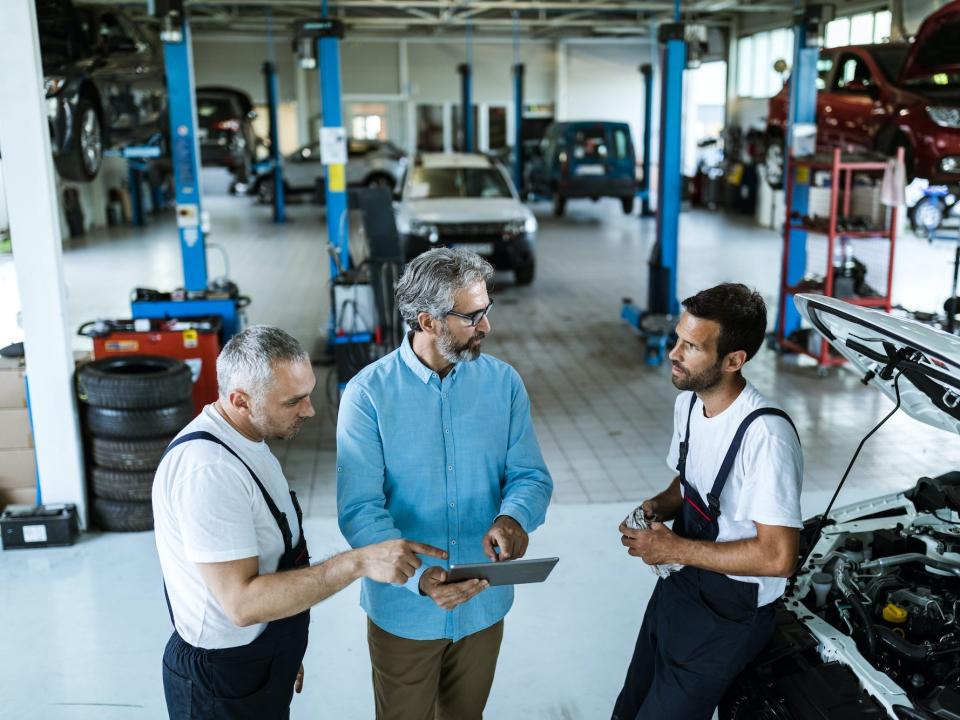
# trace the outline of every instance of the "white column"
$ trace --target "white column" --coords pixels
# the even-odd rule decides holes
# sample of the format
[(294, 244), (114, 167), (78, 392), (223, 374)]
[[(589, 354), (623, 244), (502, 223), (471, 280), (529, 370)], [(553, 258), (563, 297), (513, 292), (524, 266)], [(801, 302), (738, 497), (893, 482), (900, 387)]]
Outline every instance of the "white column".
[(478, 108), (478, 148), (480, 152), (489, 152), (489, 110), (490, 106), (489, 103), (479, 103)]
[(568, 45), (565, 41), (561, 40), (556, 44), (555, 107), (555, 111), (554, 120), (561, 121), (566, 119), (568, 110), (567, 106), (568, 102), (568, 66), (567, 59)]
[(0, 67), (7, 69), (0, 74), (0, 145), (4, 158), (5, 186), (22, 314), (35, 441), (42, 493), (44, 502), (76, 502), (83, 524), (86, 520), (83, 464), (73, 380), (74, 368), (70, 333), (67, 328), (66, 297), (62, 268), (62, 251), (55, 177), (51, 155), (34, 0), (4, 0), (3, 20), (0, 24)]
[(454, 148), (453, 117), (453, 103), (449, 101), (443, 103), (443, 138), (444, 152), (448, 153), (453, 152)]
[(307, 71), (300, 68), (295, 54), (292, 61), (294, 70), (298, 135), (297, 147), (307, 144), (315, 139), (310, 137), (310, 96), (307, 81)]

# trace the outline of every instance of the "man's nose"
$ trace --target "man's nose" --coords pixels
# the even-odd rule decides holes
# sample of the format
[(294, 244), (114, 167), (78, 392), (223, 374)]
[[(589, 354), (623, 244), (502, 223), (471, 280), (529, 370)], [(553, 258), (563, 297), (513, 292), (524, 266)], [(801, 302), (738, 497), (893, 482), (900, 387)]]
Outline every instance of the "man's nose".
[(479, 324), (478, 322), (477, 328), (480, 332), (489, 333), (491, 329), (491, 324), (489, 318), (485, 315)]
[(315, 416), (316, 413), (311, 401), (310, 398), (305, 398), (305, 410), (300, 413), (302, 418), (309, 418)]

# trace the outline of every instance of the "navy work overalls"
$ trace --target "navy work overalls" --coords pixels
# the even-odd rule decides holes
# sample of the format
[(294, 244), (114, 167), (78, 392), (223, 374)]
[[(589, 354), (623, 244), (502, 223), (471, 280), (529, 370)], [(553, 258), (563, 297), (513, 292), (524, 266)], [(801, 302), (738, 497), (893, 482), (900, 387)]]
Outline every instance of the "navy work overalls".
[[(170, 720), (279, 720), (288, 718), (295, 680), (307, 647), (309, 610), (292, 617), (269, 622), (264, 632), (248, 645), (219, 649), (206, 649), (194, 647), (182, 639), (175, 629), (166, 646), (163, 658), (163, 686)], [(290, 491), (301, 535), (298, 545), (292, 547), (292, 534), (286, 515), (281, 512), (252, 469), (226, 444), (208, 432), (199, 431), (186, 434), (171, 443), (166, 452), (185, 442), (203, 440), (219, 444), (244, 464), (260, 491), (283, 536), (284, 551), (277, 568), (277, 572), (308, 566), (309, 556), (302, 528), (302, 514), (295, 493)], [(168, 609), (173, 623), (173, 613), (167, 596)]]
[[(627, 676), (613, 711), (613, 720), (709, 720), (728, 685), (751, 659), (768, 643), (774, 628), (773, 603), (757, 608), (758, 584), (734, 580), (723, 574), (687, 566), (659, 581), (647, 607)], [(742, 421), (725, 456), (706, 502), (686, 478), (685, 472), (690, 440), (690, 422), (697, 397), (694, 393), (689, 408), (685, 438), (680, 445), (677, 469), (682, 487), (683, 503), (673, 523), (673, 532), (682, 537), (715, 542), (719, 534), (720, 497), (749, 425), (761, 415), (778, 415), (793, 424), (784, 412), (773, 408), (759, 408)]]

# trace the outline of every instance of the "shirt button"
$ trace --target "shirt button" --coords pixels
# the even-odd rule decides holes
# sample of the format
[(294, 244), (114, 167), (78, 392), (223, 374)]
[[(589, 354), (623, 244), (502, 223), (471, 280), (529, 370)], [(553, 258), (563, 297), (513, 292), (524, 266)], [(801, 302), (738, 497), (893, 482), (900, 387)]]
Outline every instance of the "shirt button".
[(451, 501), (449, 504), (450, 509), (455, 507), (455, 502)]
[(444, 428), (444, 431), (445, 433), (449, 433), (449, 429), (448, 428)]
[(456, 545), (456, 541), (455, 539), (451, 539), (451, 545)]
[(454, 469), (452, 465), (449, 465), (448, 467), (448, 471), (452, 471)]

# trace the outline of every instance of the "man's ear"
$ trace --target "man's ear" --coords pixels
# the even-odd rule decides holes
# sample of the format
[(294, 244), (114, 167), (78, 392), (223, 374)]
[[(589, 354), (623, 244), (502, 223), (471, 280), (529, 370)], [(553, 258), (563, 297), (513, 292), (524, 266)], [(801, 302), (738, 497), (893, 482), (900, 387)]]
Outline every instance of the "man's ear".
[(723, 370), (727, 372), (739, 372), (747, 361), (747, 352), (739, 350), (727, 354), (723, 362)]
[(426, 333), (432, 335), (436, 335), (438, 331), (438, 320), (428, 313), (424, 312), (420, 312), (417, 316), (417, 320), (422, 330)]
[(233, 390), (228, 397), (228, 402), (232, 408), (239, 412), (249, 414), (251, 411), (251, 404), (249, 394), (239, 390)]

